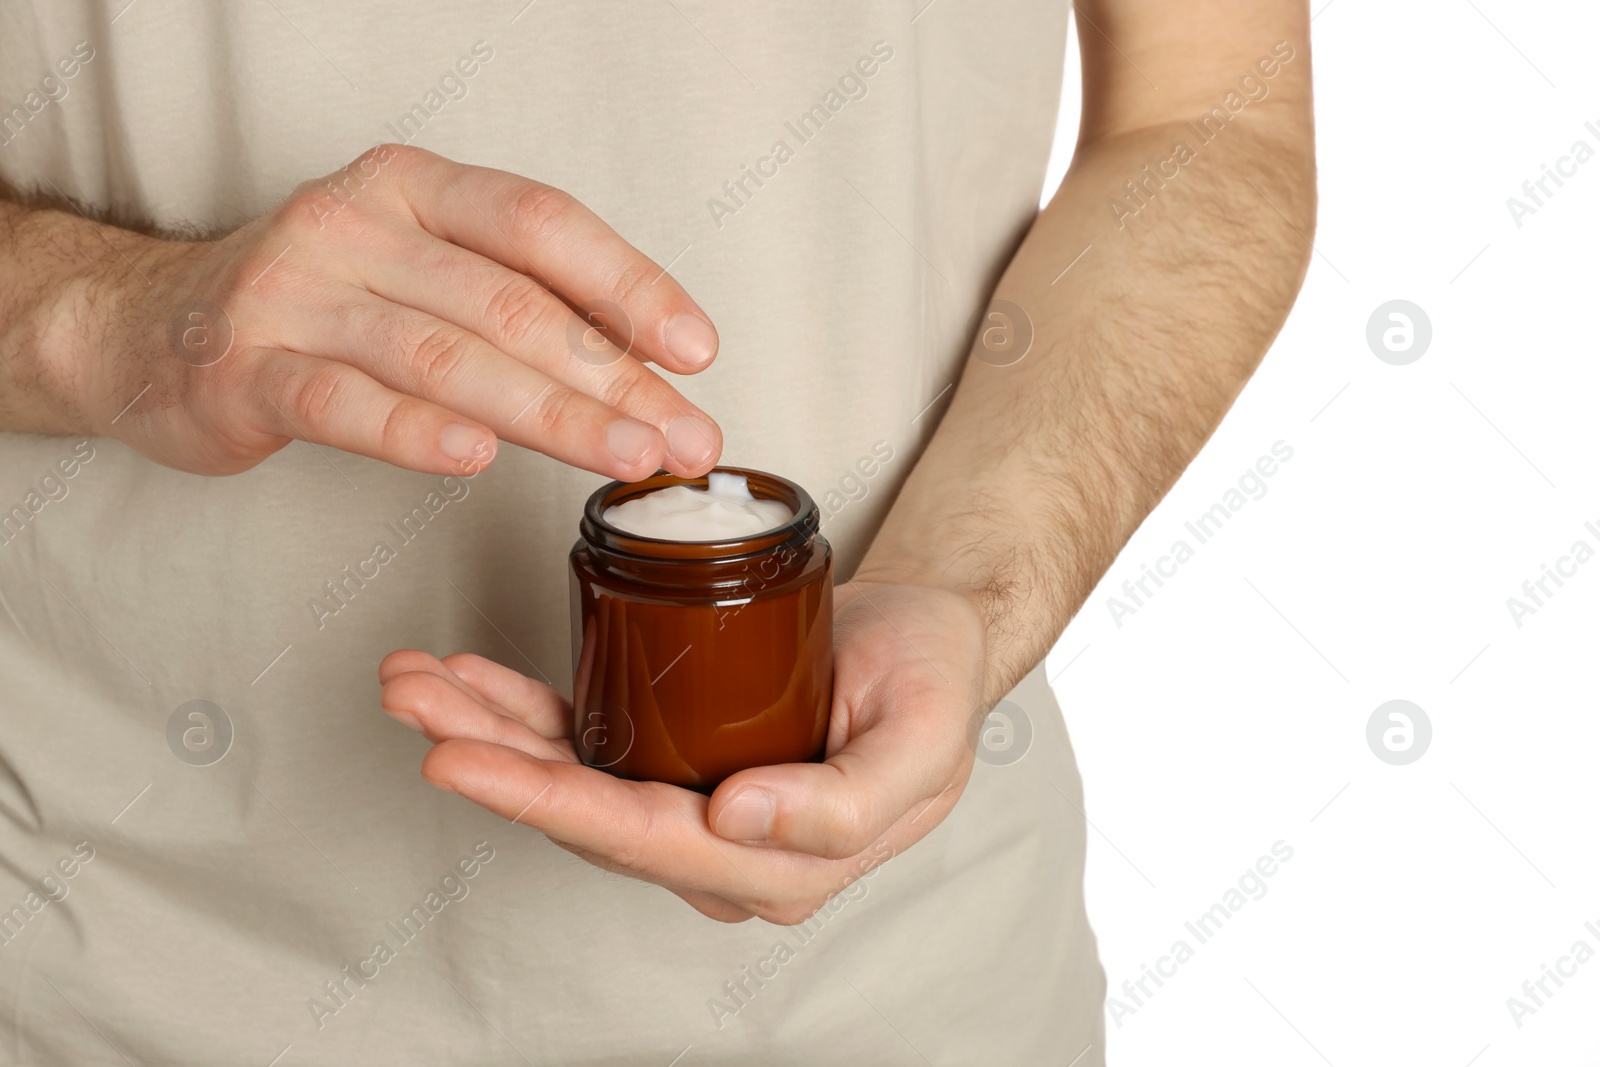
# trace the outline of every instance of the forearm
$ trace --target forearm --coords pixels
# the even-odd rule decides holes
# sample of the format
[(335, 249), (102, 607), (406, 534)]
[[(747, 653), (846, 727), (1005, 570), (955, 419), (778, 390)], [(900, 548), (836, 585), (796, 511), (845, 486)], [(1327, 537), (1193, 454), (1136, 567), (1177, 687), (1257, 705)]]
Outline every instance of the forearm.
[(114, 310), (114, 288), (104, 283), (120, 274), (135, 276), (160, 241), (82, 217), (67, 206), (24, 205), (0, 185), (0, 431), (66, 434), (104, 432), (105, 418), (95, 394), (106, 387), (85, 355), (104, 340), (100, 326)]
[(982, 330), (950, 408), (858, 571), (858, 580), (930, 583), (959, 591), (982, 610), (988, 631), (986, 701), (996, 700), (1041, 659), (1126, 541), (1208, 438), (1258, 362), (1287, 315), (1309, 259), (1315, 195), (1308, 95), (1236, 120), (1119, 227), (1108, 202), (1125, 198), (1123, 183), (1172, 155), (1175, 140), (1198, 146), (1194, 131), (1176, 122), (1118, 130), (1082, 144), (1062, 189), (1036, 222), (999, 284), (993, 299), (1015, 303), (1031, 320), (1035, 337), (1028, 355), (1009, 367), (984, 362)]

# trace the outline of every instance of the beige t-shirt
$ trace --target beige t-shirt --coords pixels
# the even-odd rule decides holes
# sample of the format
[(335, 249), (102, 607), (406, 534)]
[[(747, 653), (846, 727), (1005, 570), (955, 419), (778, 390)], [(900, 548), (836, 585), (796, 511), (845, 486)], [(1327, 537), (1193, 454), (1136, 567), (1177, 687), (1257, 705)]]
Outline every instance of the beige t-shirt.
[[(934, 834), (842, 895), (808, 928), (714, 924), (660, 889), (607, 874), (418, 777), (426, 742), (379, 711), (375, 665), (395, 647), (472, 651), (570, 686), (566, 558), (583, 499), (602, 479), (513, 447), (473, 480), (427, 476), (299, 442), (239, 477), (207, 479), (159, 467), (112, 440), (0, 436), (0, 1061), (49, 1064), (680, 1063), (1005, 1063), (1100, 1063), (1101, 975), (1083, 912), (1081, 792), (1057, 708), (1037, 671), (1011, 698), (1033, 733), (1025, 757), (982, 761), (963, 803)], [(487, 4), (34, 0), (0, 8), (0, 176), (174, 224), (237, 225), (380, 141), (407, 140), (458, 160), (508, 169), (569, 190), (677, 276), (717, 323), (723, 343), (715, 368), (680, 385), (724, 427), (726, 461), (784, 473), (812, 491), (847, 577), (942, 414), (985, 298), (1035, 212), (1059, 94), (1068, 5), (1040, 0), (718, 6), (685, 0), (503, 0)], [(341, 579), (381, 541), (394, 556), (356, 587)]]

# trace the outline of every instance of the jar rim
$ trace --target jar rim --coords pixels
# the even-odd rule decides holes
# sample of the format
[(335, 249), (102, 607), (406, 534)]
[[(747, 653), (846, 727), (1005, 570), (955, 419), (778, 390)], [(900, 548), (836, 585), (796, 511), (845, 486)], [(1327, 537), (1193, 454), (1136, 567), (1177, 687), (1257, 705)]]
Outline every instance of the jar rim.
[[(605, 551), (657, 562), (722, 562), (764, 553), (791, 543), (810, 541), (820, 529), (820, 512), (811, 496), (800, 485), (782, 476), (750, 468), (718, 465), (704, 475), (686, 478), (663, 470), (637, 482), (612, 481), (594, 491), (585, 503), (579, 532), (586, 542)], [(659, 538), (630, 533), (608, 522), (603, 513), (612, 506), (659, 490), (681, 485), (704, 490), (708, 487), (711, 472), (743, 476), (754, 497), (781, 501), (794, 512), (791, 518), (783, 524), (750, 536), (696, 541)]]

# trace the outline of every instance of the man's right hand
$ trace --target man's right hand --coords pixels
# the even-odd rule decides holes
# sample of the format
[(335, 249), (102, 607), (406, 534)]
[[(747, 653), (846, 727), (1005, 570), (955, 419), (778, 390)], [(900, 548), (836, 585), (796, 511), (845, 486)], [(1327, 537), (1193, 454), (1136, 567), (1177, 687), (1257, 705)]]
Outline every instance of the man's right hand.
[(39, 378), (71, 392), (60, 404), (75, 425), (40, 427), (113, 436), (162, 464), (197, 473), (227, 474), (249, 469), (295, 437), (432, 473), (474, 473), (494, 458), (497, 437), (602, 475), (633, 481), (662, 468), (687, 477), (705, 473), (721, 455), (717, 425), (645, 363), (683, 374), (703, 370), (716, 355), (717, 336), (707, 317), (672, 278), (571, 196), (506, 172), (461, 165), (420, 149), (389, 145), (372, 150), (329, 178), (303, 184), (282, 207), (219, 240), (186, 243), (102, 231), (99, 262), (30, 303), (39, 343)]

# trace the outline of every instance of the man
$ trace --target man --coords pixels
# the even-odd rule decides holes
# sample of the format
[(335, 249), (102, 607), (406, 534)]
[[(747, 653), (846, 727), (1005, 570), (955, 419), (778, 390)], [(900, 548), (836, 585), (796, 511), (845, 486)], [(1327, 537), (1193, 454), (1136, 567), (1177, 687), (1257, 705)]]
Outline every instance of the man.
[[(39, 1063), (1103, 1063), (1102, 978), (1082, 904), (1082, 789), (1039, 661), (1115, 554), (1208, 437), (1281, 325), (1308, 263), (1314, 196), (1307, 9), (1289, 0), (1099, 0), (1078, 7), (1085, 99), (1074, 166), (1045, 212), (1035, 213), (1058, 98), (1067, 6), (1037, 2), (735, 9), (680, 3), (507, 3), (467, 13), (430, 5), (82, 1), (9, 8), (1, 26), (0, 376), (4, 725), (0, 738), (1, 978), (5, 1059)], [(571, 762), (566, 560), (583, 498), (603, 479), (702, 473), (722, 459), (792, 477), (821, 501), (839, 569), (835, 699), (827, 763), (747, 770), (711, 796), (623, 781)], [(1023, 758), (973, 771), (978, 727), (1001, 698), (1034, 732)]]

